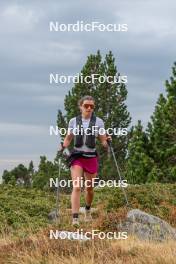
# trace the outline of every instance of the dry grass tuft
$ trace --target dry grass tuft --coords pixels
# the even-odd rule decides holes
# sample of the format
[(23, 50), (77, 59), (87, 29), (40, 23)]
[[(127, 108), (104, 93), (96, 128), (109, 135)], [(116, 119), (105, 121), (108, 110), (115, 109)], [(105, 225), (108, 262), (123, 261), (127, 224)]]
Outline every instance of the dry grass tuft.
[(49, 230), (45, 230), (41, 230), (38, 234), (32, 235), (25, 239), (18, 239), (10, 242), (8, 238), (0, 241), (0, 263), (3, 264), (9, 263), (10, 264), (54, 264), (58, 263), (71, 264), (92, 264), (90, 263), (103, 264), (107, 263), (109, 264), (120, 263), (139, 264), (143, 263), (158, 264), (176, 264), (176, 242), (172, 241), (168, 241), (163, 243), (146, 242), (130, 237), (125, 240), (97, 240), (84, 242), (64, 240), (49, 240)]

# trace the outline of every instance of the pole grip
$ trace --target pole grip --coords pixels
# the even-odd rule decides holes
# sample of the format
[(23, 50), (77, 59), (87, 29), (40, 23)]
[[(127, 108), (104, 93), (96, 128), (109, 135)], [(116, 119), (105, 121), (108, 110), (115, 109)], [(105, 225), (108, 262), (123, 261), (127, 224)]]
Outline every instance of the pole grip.
[(109, 139), (107, 139), (107, 142), (110, 147), (112, 146), (112, 141)]

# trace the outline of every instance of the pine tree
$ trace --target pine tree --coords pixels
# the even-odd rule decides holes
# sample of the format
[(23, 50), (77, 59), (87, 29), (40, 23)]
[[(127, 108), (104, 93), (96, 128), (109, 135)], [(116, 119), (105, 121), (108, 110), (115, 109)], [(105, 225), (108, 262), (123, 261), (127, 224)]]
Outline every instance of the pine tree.
[(32, 159), (29, 164), (28, 171), (30, 176), (32, 177), (34, 173), (34, 165)]
[(11, 180), (13, 176), (12, 173), (7, 170), (5, 170), (3, 171), (2, 180), (3, 184), (8, 184)]
[(30, 161), (28, 168), (28, 178), (26, 184), (27, 186), (31, 186), (32, 184), (32, 180), (34, 176), (34, 166), (33, 161)]
[[(151, 118), (152, 122), (150, 123), (149, 121), (147, 131), (148, 135), (149, 133), (150, 141), (150, 153), (151, 155), (155, 160), (157, 162), (161, 161), (164, 162), (163, 155), (164, 152), (166, 147), (167, 147), (165, 140), (164, 141), (165, 135), (165, 122), (163, 122), (163, 121), (165, 117), (165, 110), (166, 98), (162, 95), (164, 94), (160, 94), (159, 98), (157, 102), (153, 116)], [(161, 144), (162, 146), (162, 152), (161, 149)]]
[(166, 139), (168, 142), (167, 148), (165, 154), (165, 167), (167, 167), (166, 172), (168, 176), (168, 181), (172, 182), (176, 182), (176, 62), (175, 62), (173, 67), (172, 68), (172, 74), (173, 74), (170, 78), (170, 82), (166, 81), (167, 101), (166, 105), (165, 106), (165, 118), (164, 122), (166, 127)]
[(51, 163), (53, 162), (47, 160), (46, 156), (40, 156), (40, 160), (39, 167), (38, 171), (35, 174), (35, 176), (33, 182), (33, 187), (46, 190), (50, 190), (49, 184), (50, 180), (50, 178), (56, 178), (58, 175), (58, 168), (55, 163)]
[[(101, 83), (97, 80), (93, 83), (88, 84), (80, 82), (74, 85), (74, 87), (68, 93), (65, 98), (64, 104), (66, 112), (65, 117), (59, 110), (57, 123), (58, 127), (67, 124), (69, 120), (80, 113), (77, 105), (78, 101), (82, 96), (86, 95), (90, 95), (94, 97), (96, 106), (95, 111), (96, 115), (104, 120), (106, 128), (128, 128), (131, 120), (130, 115), (127, 109), (125, 102), (127, 98), (127, 91), (126, 87), (124, 83), (116, 83), (112, 84), (107, 82)], [(99, 76), (116, 76), (116, 80), (119, 80), (120, 74), (117, 70), (112, 52), (106, 55), (105, 59), (103, 62), (99, 50), (96, 55), (92, 55), (88, 56), (87, 61), (81, 70), (80, 77), (92, 76), (90, 74), (96, 74)], [(115, 177), (115, 169), (114, 165), (111, 161), (107, 159), (107, 156), (99, 143), (97, 148), (100, 156), (100, 174), (105, 178), (110, 178)], [(124, 166), (123, 162), (126, 156), (127, 142), (127, 136), (122, 136), (112, 135), (114, 149), (117, 157), (118, 157), (120, 164)], [(108, 167), (108, 175), (105, 175), (107, 170)]]
[[(128, 154), (126, 172), (126, 177), (128, 181), (128, 183), (134, 184), (138, 184), (145, 183), (148, 181), (148, 175), (151, 171), (151, 170), (154, 165), (154, 164), (153, 160), (149, 157), (148, 152), (148, 139), (146, 134), (143, 130), (143, 127), (140, 120), (138, 120), (138, 122), (136, 126), (132, 127), (131, 132), (131, 136), (128, 145)], [(150, 176), (150, 181), (153, 181), (152, 176)]]
[(173, 74), (170, 78), (170, 82), (167, 80), (165, 84), (166, 86), (166, 98), (161, 93), (157, 103), (153, 116), (151, 117), (151, 121), (148, 125), (148, 129), (147, 129), (149, 137), (150, 151), (150, 156), (154, 159), (156, 166), (163, 172), (158, 175), (158, 181), (165, 182), (176, 182), (176, 62), (171, 70)]
[(15, 185), (17, 182), (21, 182), (21, 186), (22, 185), (26, 186), (28, 184), (26, 184), (28, 180), (29, 177), (28, 170), (23, 164), (19, 164), (19, 165), (10, 171), (5, 170), (2, 177), (3, 181), (3, 183), (7, 184), (10, 183)]

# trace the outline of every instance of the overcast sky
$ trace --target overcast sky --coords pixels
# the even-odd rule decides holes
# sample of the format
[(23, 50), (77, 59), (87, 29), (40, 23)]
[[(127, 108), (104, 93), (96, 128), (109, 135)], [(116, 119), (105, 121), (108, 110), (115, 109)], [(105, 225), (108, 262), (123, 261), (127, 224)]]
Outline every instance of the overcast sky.
[[(174, 0), (147, 1), (141, 0), (106, 1), (65, 1), (58, 0), (46, 1), (0, 1), (0, 31), (1, 35), (0, 46), (0, 164), (0, 176), (4, 169), (10, 169), (21, 163), (27, 165), (31, 159), (37, 167), (40, 155), (45, 155), (51, 160), (55, 157), (58, 141), (57, 136), (49, 136), (49, 125), (55, 125), (58, 107), (63, 109), (64, 97), (73, 85), (49, 85), (49, 73), (53, 72), (67, 75), (79, 73), (89, 54), (95, 54), (98, 48), (103, 56), (111, 50), (115, 57), (118, 70), (121, 74), (128, 76), (128, 95), (127, 104), (134, 124), (140, 118), (145, 126), (153, 111), (159, 93), (164, 93), (164, 82), (171, 75), (171, 67), (176, 58), (176, 51), (175, 47), (176, 39), (175, 14), (176, 4)], [(75, 23), (81, 20), (85, 23), (95, 21), (103, 23), (128, 24), (128, 32), (49, 32), (49, 21), (57, 21), (61, 23)]]

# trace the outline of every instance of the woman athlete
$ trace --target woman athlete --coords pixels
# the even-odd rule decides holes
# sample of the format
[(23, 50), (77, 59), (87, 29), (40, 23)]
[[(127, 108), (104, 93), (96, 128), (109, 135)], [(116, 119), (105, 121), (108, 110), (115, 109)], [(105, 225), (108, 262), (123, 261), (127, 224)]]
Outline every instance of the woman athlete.
[[(73, 226), (79, 226), (79, 212), (80, 204), (81, 184), (81, 180), (83, 176), (87, 183), (85, 187), (85, 221), (92, 221), (91, 210), (91, 206), (93, 199), (94, 194), (93, 187), (93, 183), (98, 171), (98, 158), (96, 150), (96, 138), (99, 139), (107, 151), (108, 145), (107, 140), (112, 138), (110, 136), (106, 136), (106, 134), (100, 133), (99, 129), (104, 129), (104, 123), (102, 119), (95, 116), (94, 112), (95, 104), (95, 99), (91, 96), (84, 96), (79, 100), (78, 104), (80, 111), (80, 115), (71, 119), (69, 122), (67, 134), (63, 142), (62, 151), (69, 146), (72, 140), (74, 139), (74, 149), (71, 156), (70, 168), (71, 172), (72, 181), (80, 184), (73, 184), (73, 188), (71, 196), (72, 216), (72, 222)], [(75, 133), (77, 127), (79, 133)]]

